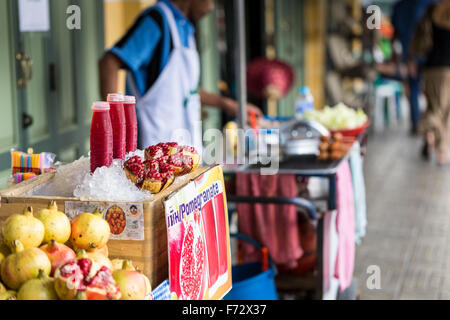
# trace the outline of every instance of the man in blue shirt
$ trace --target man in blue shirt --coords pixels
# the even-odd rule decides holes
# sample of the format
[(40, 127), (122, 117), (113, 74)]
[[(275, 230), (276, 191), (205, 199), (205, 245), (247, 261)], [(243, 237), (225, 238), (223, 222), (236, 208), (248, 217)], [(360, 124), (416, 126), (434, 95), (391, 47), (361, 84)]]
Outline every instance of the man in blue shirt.
[[(127, 93), (145, 98), (147, 94), (170, 97), (170, 90), (164, 90), (168, 86), (173, 86), (172, 90), (176, 95), (179, 87), (190, 86), (190, 92), (197, 92), (198, 79), (197, 65), (198, 55), (196, 51), (194, 37), (195, 30), (191, 21), (197, 21), (214, 9), (214, 0), (159, 0), (156, 6), (151, 7), (143, 11), (129, 30), (112, 48), (105, 53), (99, 64), (102, 98), (106, 98), (107, 94), (117, 92), (118, 73), (119, 69), (127, 69)], [(198, 88), (198, 94), (202, 104), (218, 108), (233, 116), (237, 114), (238, 108), (238, 103), (232, 99), (208, 92)], [(150, 97), (145, 107), (137, 105), (139, 126), (151, 126), (153, 131), (163, 129), (154, 118), (159, 114), (164, 114), (155, 109), (151, 113), (147, 112), (147, 121), (143, 121), (145, 111), (140, 114), (139, 110), (148, 109), (157, 103), (164, 107), (164, 103), (160, 103), (157, 97)], [(255, 112), (259, 117), (262, 113), (258, 108), (252, 105), (248, 105), (247, 110)], [(177, 99), (180, 103), (167, 100), (167, 104), (179, 104), (190, 97), (184, 97), (184, 99)], [(178, 105), (174, 105), (172, 111), (176, 114), (182, 111)], [(163, 88), (154, 88), (158, 80), (164, 82)], [(169, 63), (178, 65), (169, 68), (173, 71), (162, 72), (167, 68)], [(180, 55), (177, 54), (177, 59), (173, 59), (172, 54), (176, 51), (180, 51)], [(188, 79), (179, 80), (187, 74)], [(180, 95), (189, 96), (185, 91)], [(140, 135), (148, 135), (144, 131)], [(179, 42), (179, 48), (174, 46)], [(167, 122), (172, 119), (162, 119)], [(180, 74), (175, 71), (180, 69)], [(191, 51), (195, 51), (194, 56)], [(169, 110), (165, 114), (170, 114)]]
[[(411, 67), (416, 64), (411, 64), (410, 47), (415, 30), (421, 19), (430, 5), (438, 1), (439, 0), (400, 0), (394, 5), (393, 12), (392, 21), (395, 31), (395, 38), (399, 40), (402, 46), (402, 62), (409, 65), (409, 74), (408, 78), (410, 107), (411, 111), (411, 117), (412, 125), (411, 130), (413, 134), (417, 134), (417, 127), (420, 117), (419, 100), (421, 77), (421, 71), (416, 71)], [(418, 63), (420, 67), (420, 61), (414, 61)]]

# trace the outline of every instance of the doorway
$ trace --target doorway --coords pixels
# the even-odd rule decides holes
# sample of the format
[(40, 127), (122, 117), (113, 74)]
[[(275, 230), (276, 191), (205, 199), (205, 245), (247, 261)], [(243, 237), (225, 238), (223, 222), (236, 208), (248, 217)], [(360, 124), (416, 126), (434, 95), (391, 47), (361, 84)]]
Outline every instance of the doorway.
[[(0, 70), (0, 93), (3, 99), (0, 136), (0, 188), (5, 187), (10, 171), (10, 152), (12, 148), (23, 151), (33, 147), (35, 153), (50, 152), (57, 154), (57, 161), (70, 162), (89, 152), (90, 107), (92, 102), (99, 99), (99, 93), (97, 63), (104, 50), (103, 21), (103, 0), (41, 0), (48, 1), (49, 23), (49, 31), (21, 32), (19, 2), (15, 0), (0, 1)], [(67, 27), (68, 7), (74, 5), (79, 7), (81, 28), (71, 30)]]

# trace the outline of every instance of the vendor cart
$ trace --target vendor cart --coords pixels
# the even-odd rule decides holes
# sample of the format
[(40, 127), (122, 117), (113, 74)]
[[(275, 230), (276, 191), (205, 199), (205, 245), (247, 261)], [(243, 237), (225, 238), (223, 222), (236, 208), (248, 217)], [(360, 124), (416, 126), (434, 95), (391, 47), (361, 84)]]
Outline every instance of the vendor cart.
[[(323, 232), (326, 215), (337, 209), (337, 172), (340, 165), (349, 160), (350, 151), (344, 157), (338, 160), (323, 161), (319, 160), (315, 155), (288, 156), (280, 161), (279, 166), (278, 174), (292, 174), (297, 177), (318, 178), (326, 181), (327, 188), (324, 193), (308, 199), (300, 197), (287, 198), (285, 197), (264, 197), (242, 196), (228, 193), (227, 199), (230, 204), (234, 203), (289, 204), (295, 205), (298, 209), (307, 212), (309, 219), (317, 221), (317, 255), (316, 272), (313, 279), (300, 275), (279, 275), (277, 278), (277, 286), (279, 291), (290, 293), (294, 293), (300, 289), (313, 290), (315, 299), (323, 300), (326, 296), (338, 297), (337, 293), (327, 294), (324, 282), (324, 270), (328, 270), (329, 266), (324, 264), (329, 260), (324, 258), (324, 252), (323, 248), (324, 241), (329, 241), (330, 235)], [(224, 173), (226, 178), (233, 179), (237, 173), (256, 173), (266, 166), (259, 164), (252, 165), (232, 166), (224, 166)], [(363, 132), (358, 138), (362, 146), (365, 146), (367, 139), (367, 135)], [(355, 299), (355, 293), (349, 294), (341, 291), (340, 296), (345, 296), (349, 299)], [(361, 147), (361, 152), (364, 153), (365, 147)]]

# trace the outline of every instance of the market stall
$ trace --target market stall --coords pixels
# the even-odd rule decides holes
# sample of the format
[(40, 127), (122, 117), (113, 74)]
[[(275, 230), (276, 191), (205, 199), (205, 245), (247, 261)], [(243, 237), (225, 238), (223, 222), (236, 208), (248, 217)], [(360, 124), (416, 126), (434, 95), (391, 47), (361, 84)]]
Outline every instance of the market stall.
[[(39, 300), (70, 300), (75, 299), (98, 300), (162, 300), (175, 299), (186, 300), (221, 299), (231, 288), (231, 257), (225, 188), (221, 166), (201, 166), (201, 157), (194, 148), (173, 142), (166, 142), (150, 146), (143, 150), (137, 150), (137, 128), (133, 97), (114, 94), (108, 97), (109, 102), (95, 102), (92, 107), (93, 113), (91, 128), (91, 151), (89, 157), (82, 157), (74, 162), (40, 172), (40, 161), (15, 161), (16, 157), (34, 159), (34, 155), (12, 153), (12, 172), (33, 171), (40, 174), (25, 181), (17, 181), (9, 188), (1, 191), (0, 221), (2, 230), (0, 262), (1, 266), (0, 299)], [(36, 286), (36, 281), (45, 281), (46, 286)]]

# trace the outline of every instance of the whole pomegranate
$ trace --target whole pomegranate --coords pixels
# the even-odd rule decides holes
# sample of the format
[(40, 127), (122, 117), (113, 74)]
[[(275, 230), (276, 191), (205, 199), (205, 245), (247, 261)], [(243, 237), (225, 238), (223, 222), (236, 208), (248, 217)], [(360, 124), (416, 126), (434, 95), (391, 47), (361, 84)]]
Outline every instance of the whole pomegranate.
[(58, 297), (54, 288), (54, 279), (50, 278), (41, 270), (39, 272), (38, 278), (29, 280), (22, 285), (17, 293), (17, 300), (58, 300)]
[(93, 249), (86, 249), (88, 250), (82, 249), (72, 245), (74, 251), (77, 252), (80, 250), (84, 250), (87, 252), (92, 253), (96, 253), (104, 255), (106, 257), (110, 256), (109, 255), (109, 250), (107, 245), (104, 246), (99, 248)]
[(55, 273), (55, 289), (59, 298), (63, 300), (119, 300), (121, 296), (120, 288), (116, 284), (112, 276), (112, 271), (104, 266), (100, 267), (89, 258), (81, 258), (70, 261), (58, 268)]
[(62, 212), (58, 210), (57, 206), (55, 201), (51, 201), (47, 209), (42, 209), (37, 212), (36, 218), (40, 220), (44, 225), (45, 231), (43, 242), (48, 243), (53, 239), (60, 243), (64, 243), (68, 241), (70, 237), (71, 231), (71, 226), (69, 218)]
[(8, 288), (16, 290), (19, 289), (22, 284), (28, 280), (37, 278), (39, 274), (39, 270), (41, 270), (47, 275), (49, 275), (51, 270), (51, 262), (45, 253), (41, 250), (37, 248), (31, 248), (25, 249), (19, 240), (15, 240), (13, 243), (13, 254), (9, 255), (3, 262), (1, 266), (1, 278)]
[(91, 259), (94, 262), (100, 267), (104, 266), (113, 271), (113, 267), (111, 262), (106, 256), (99, 252), (98, 251), (88, 252), (82, 249), (80, 249), (77, 253), (77, 257), (79, 258), (83, 257)]
[(50, 275), (53, 276), (57, 268), (63, 264), (72, 260), (76, 258), (76, 255), (74, 251), (66, 245), (59, 243), (53, 239), (49, 244), (45, 244), (40, 247), (41, 250), (45, 252), (49, 259), (51, 263), (51, 271)]
[(92, 250), (88, 250), (88, 252), (93, 252), (104, 255), (104, 256), (108, 258), (109, 257), (109, 253), (108, 246), (106, 245), (97, 249)]
[(71, 227), (72, 228), (70, 240), (73, 246), (77, 248), (88, 250), (104, 247), (109, 239), (110, 233), (110, 227), (107, 221), (103, 219), (101, 212), (96, 211), (93, 213), (83, 213), (77, 216), (72, 220)]
[(135, 270), (135, 268), (132, 264), (128, 264), (124, 265), (125, 260), (121, 259), (115, 259), (111, 260), (111, 262), (113, 267), (112, 270), (114, 271), (119, 270), (123, 270), (125, 267), (125, 270)]
[(12, 250), (12, 245), (15, 240), (19, 240), (22, 244), (25, 249), (30, 248), (35, 248), (39, 246), (44, 238), (45, 229), (43, 223), (38, 219), (33, 216), (33, 211), (32, 207), (27, 207), (22, 214), (15, 214), (9, 217), (5, 222), (2, 229), (3, 236), (5, 244)]
[(5, 292), (1, 294), (0, 295), (0, 301), (7, 300), (15, 300), (17, 299), (16, 295), (18, 294), (14, 291), (10, 290)]
[(132, 261), (124, 260), (122, 270), (117, 270), (113, 272), (113, 277), (120, 289), (122, 295), (121, 300), (145, 300), (145, 297), (151, 293), (151, 287), (147, 277), (141, 273), (135, 270), (129, 270)]

